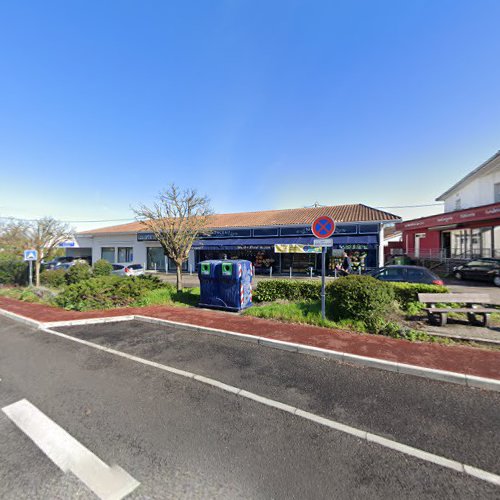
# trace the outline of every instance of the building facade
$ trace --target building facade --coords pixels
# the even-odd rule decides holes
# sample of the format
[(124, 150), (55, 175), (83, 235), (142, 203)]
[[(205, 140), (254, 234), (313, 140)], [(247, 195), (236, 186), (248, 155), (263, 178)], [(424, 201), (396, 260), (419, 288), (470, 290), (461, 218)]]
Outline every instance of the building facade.
[(409, 255), (419, 258), (455, 258), (459, 259), (484, 258), (500, 258), (500, 151), (493, 156), (458, 182), (435, 200), (444, 202), (445, 213), (403, 222), (396, 225), (396, 228), (402, 231), (402, 241), (405, 252)]
[[(185, 272), (194, 272), (198, 262), (208, 259), (249, 259), (255, 266), (257, 273), (281, 274), (306, 274), (320, 269), (320, 255), (317, 248), (313, 246), (314, 237), (311, 230), (311, 224), (319, 215), (327, 215), (337, 222), (333, 240), (333, 247), (327, 251), (327, 268), (332, 272), (339, 263), (344, 250), (350, 254), (355, 267), (360, 269), (373, 268), (383, 265), (383, 231), (385, 226), (401, 220), (398, 216), (363, 205), (349, 205), (215, 215), (210, 218), (206, 233), (201, 235), (194, 244), (184, 267)], [(102, 258), (114, 263), (141, 263), (150, 271), (175, 272), (175, 265), (164, 253), (161, 246), (152, 233), (148, 232), (140, 222), (126, 224), (79, 233), (76, 238), (77, 247), (67, 249), (67, 255), (91, 257), (93, 262)]]

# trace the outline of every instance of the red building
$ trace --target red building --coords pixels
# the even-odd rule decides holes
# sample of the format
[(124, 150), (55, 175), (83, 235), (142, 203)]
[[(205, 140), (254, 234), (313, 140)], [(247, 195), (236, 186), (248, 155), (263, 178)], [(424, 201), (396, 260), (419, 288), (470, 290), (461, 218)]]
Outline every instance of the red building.
[(411, 256), (423, 258), (454, 258), (467, 259), (483, 257), (488, 258), (500, 258), (500, 150), (436, 199), (445, 203), (445, 213), (420, 218), (396, 224), (396, 229), (402, 230), (402, 243), (405, 253)]
[(500, 257), (500, 202), (488, 205), (456, 211), (412, 220), (396, 224), (397, 229), (402, 230), (402, 241), (405, 252), (411, 256), (426, 258), (439, 258), (446, 257), (457, 258)]

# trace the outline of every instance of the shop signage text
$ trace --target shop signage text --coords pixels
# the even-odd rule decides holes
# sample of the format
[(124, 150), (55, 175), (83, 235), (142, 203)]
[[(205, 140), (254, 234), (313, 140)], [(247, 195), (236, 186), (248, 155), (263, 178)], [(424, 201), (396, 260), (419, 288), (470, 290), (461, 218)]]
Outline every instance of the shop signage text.
[(500, 203), (497, 204), (480, 207), (442, 214), (438, 215), (396, 224), (396, 229), (401, 230), (409, 230), (421, 228), (429, 228), (443, 225), (444, 224), (457, 224), (461, 222), (470, 222), (482, 220), (495, 219), (500, 218)]

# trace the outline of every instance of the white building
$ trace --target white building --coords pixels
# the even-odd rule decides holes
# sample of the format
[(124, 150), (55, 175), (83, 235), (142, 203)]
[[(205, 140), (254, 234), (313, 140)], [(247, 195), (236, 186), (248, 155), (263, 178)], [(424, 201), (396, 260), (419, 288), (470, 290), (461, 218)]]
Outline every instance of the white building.
[(498, 152), (455, 184), (435, 200), (445, 202), (444, 208), (445, 212), (449, 212), (487, 205), (500, 202), (500, 150)]

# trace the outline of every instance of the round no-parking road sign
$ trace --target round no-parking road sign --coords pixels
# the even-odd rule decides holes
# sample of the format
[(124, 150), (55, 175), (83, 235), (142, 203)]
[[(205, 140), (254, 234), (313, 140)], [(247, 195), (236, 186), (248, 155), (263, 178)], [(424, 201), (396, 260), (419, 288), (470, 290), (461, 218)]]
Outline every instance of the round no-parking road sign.
[(334, 233), (335, 229), (335, 223), (330, 217), (326, 216), (319, 216), (312, 224), (312, 232), (316, 237), (321, 239), (328, 238)]

